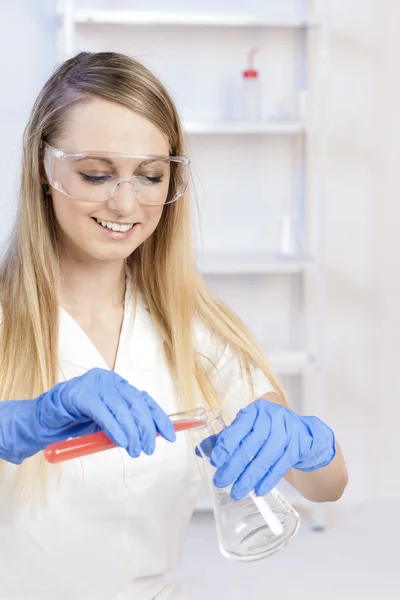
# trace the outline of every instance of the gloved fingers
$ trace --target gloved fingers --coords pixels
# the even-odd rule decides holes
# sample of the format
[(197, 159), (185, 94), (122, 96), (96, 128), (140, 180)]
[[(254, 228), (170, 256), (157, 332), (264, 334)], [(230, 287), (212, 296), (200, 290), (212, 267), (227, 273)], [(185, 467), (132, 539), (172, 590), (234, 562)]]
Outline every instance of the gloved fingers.
[(244, 497), (256, 487), (270, 469), (284, 453), (287, 442), (285, 431), (280, 427), (274, 424), (267, 439), (259, 451), (248, 465), (232, 487), (231, 492), (232, 499), (238, 500)]
[(173, 442), (176, 440), (176, 435), (171, 419), (153, 398), (146, 393), (146, 401), (149, 409), (152, 415), (153, 420), (158, 433), (164, 438), (168, 441)]
[(195, 447), (195, 452), (197, 456), (201, 457), (201, 458), (205, 456), (205, 457), (209, 458), (214, 447), (217, 441), (218, 437), (219, 434), (215, 434), (213, 435), (208, 437), (201, 441), (199, 445)]
[(63, 429), (62, 439), (56, 441), (62, 441), (71, 437), (77, 438), (82, 436), (100, 432), (103, 431), (103, 428), (99, 426), (94, 420), (89, 420), (85, 422), (80, 424), (75, 424), (69, 429)]
[(227, 426), (219, 435), (217, 443), (212, 451), (210, 458), (211, 464), (216, 467), (222, 467), (232, 456), (242, 440), (249, 434), (253, 427), (259, 413), (256, 401), (240, 411), (234, 420), (231, 425)]
[(270, 469), (264, 477), (258, 484), (255, 488), (255, 493), (259, 496), (263, 496), (269, 493), (279, 482), (286, 474), (292, 466), (291, 461), (291, 456), (290, 447), (288, 446), (282, 455)]
[(48, 392), (44, 394), (38, 399), (42, 401), (42, 410), (46, 417), (46, 423), (51, 423), (50, 428), (69, 428), (77, 423), (84, 424), (86, 429), (88, 424), (91, 421), (107, 434), (110, 439), (117, 445), (126, 448), (128, 440), (125, 432), (112, 413), (99, 396), (99, 390), (107, 386), (107, 380), (104, 381), (103, 369), (93, 369), (82, 375), (56, 385)]
[(130, 456), (134, 457), (138, 457), (143, 449), (140, 435), (136, 419), (124, 397), (114, 388), (114, 390), (110, 390), (106, 397), (102, 399), (125, 433), (128, 441), (127, 445), (125, 447)]
[(297, 417), (302, 427), (299, 433), (299, 439), (301, 448), (296, 462), (293, 466), (297, 469), (308, 472), (327, 466), (334, 458), (336, 454), (336, 444), (334, 432), (322, 421), (318, 417), (312, 416)]
[(270, 434), (270, 429), (271, 421), (263, 415), (259, 415), (255, 422), (254, 427), (246, 437), (242, 440), (229, 460), (221, 467), (217, 471), (214, 477), (214, 484), (218, 487), (226, 487), (232, 484), (239, 478), (246, 468), (264, 445), (266, 440)]
[(141, 449), (149, 455), (154, 454), (157, 431), (151, 412), (146, 401), (147, 395), (145, 392), (139, 391), (134, 388), (127, 382), (123, 382), (117, 389), (125, 401), (127, 407), (135, 422), (140, 440)]
[(94, 402), (89, 403), (85, 408), (85, 414), (97, 424), (115, 444), (126, 449), (129, 444), (129, 437), (119, 419), (115, 415), (115, 409), (113, 410), (105, 403), (101, 397), (97, 397)]
[(48, 395), (52, 399), (47, 402), (47, 412), (53, 406), (55, 415), (64, 427), (69, 424), (94, 422), (116, 445), (127, 449), (132, 456), (138, 456), (141, 451), (141, 445), (137, 425), (128, 405), (118, 389), (125, 380), (114, 372), (103, 369), (95, 368), (80, 376), (58, 385)]

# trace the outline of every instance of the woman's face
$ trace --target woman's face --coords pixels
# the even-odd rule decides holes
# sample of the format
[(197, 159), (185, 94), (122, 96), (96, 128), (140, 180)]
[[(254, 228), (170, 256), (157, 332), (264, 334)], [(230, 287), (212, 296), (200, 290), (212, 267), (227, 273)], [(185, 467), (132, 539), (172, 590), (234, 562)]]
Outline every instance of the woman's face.
[[(55, 189), (50, 187), (56, 219), (59, 227), (63, 252), (72, 254), (77, 260), (121, 261), (125, 259), (154, 232), (162, 216), (163, 204), (147, 205), (140, 203), (141, 194), (126, 181), (112, 198), (99, 202), (86, 201), (90, 197), (100, 197), (106, 181), (112, 178), (130, 178), (138, 173), (146, 177), (158, 177), (149, 166), (141, 167), (139, 159), (106, 157), (106, 161), (94, 157), (70, 162), (80, 190), (84, 190), (85, 199), (74, 199)], [(119, 105), (98, 98), (74, 107), (66, 120), (64, 133), (51, 144), (68, 152), (89, 152), (94, 155), (98, 152), (105, 152), (135, 155), (169, 155), (168, 143), (162, 132), (153, 124), (133, 111)], [(152, 192), (163, 195), (164, 202), (168, 191), (168, 172), (162, 184), (152, 186)], [(64, 162), (60, 167), (66, 182), (71, 175)], [(143, 187), (145, 195), (148, 188)]]

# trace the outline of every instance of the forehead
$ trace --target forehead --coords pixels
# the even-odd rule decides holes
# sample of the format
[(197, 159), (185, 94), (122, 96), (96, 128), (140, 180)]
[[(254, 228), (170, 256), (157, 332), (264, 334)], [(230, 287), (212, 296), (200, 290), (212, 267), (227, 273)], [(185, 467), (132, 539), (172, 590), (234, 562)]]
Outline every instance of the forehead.
[(120, 105), (96, 98), (74, 106), (66, 118), (62, 135), (56, 141), (58, 146), (70, 151), (77, 151), (116, 152), (130, 154), (158, 154), (169, 155), (168, 141), (162, 132), (153, 123), (131, 110)]

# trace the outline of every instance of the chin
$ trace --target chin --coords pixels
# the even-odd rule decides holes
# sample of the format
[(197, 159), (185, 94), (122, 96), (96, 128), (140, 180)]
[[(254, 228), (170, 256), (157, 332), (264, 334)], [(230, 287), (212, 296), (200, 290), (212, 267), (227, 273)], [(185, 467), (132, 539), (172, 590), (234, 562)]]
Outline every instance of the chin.
[(130, 245), (117, 244), (114, 248), (106, 247), (107, 246), (100, 247), (96, 245), (97, 247), (87, 247), (82, 248), (82, 253), (94, 260), (102, 262), (120, 262), (126, 260), (136, 249), (140, 244)]
[(90, 253), (90, 256), (94, 259), (103, 262), (121, 262), (125, 260), (135, 251), (136, 247), (128, 252), (115, 251), (106, 253), (107, 252)]

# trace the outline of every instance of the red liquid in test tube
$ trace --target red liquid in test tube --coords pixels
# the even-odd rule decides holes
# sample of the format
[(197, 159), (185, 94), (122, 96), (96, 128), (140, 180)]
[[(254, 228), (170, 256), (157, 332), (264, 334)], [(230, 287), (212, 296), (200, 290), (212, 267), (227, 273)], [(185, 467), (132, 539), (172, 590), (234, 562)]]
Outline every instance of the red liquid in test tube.
[[(49, 445), (44, 451), (44, 455), (47, 461), (51, 463), (57, 463), (106, 450), (117, 447), (103, 432), (100, 432), (80, 437), (59, 442)], [(173, 427), (176, 432), (184, 431), (205, 425), (207, 422), (198, 419), (186, 420), (183, 419), (173, 422)]]

